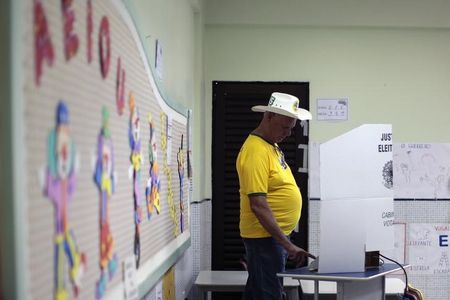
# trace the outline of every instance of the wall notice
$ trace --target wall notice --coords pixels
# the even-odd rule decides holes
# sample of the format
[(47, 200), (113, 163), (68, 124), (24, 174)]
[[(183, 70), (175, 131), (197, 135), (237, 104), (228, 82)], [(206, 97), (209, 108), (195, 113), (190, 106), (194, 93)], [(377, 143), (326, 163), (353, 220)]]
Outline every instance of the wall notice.
[(317, 120), (321, 121), (328, 120), (348, 120), (348, 98), (321, 99), (319, 97), (317, 100)]

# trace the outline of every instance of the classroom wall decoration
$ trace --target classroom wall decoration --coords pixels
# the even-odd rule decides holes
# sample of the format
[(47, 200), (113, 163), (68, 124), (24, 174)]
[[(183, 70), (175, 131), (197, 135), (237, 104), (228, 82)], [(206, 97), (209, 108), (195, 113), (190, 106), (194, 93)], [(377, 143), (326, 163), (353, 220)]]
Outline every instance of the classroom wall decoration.
[(189, 210), (190, 185), (183, 174), (191, 174), (188, 154), (191, 150), (186, 137), (190, 135), (187, 112), (177, 112), (168, 106), (157, 89), (138, 34), (123, 2), (118, 0), (98, 1), (88, 0), (84, 1), (28, 0), (23, 6), (23, 78), (24, 109), (27, 188), (27, 239), (29, 254), (27, 259), (28, 273), (27, 295), (35, 299), (83, 299), (115, 299), (124, 297), (122, 269), (126, 259), (133, 255), (137, 271), (136, 278), (141, 296), (160, 280), (174, 261), (190, 243)]
[(81, 285), (81, 280), (86, 263), (86, 257), (84, 253), (79, 251), (76, 241), (73, 229), (69, 226), (69, 205), (74, 195), (76, 183), (75, 164), (75, 145), (70, 133), (69, 120), (69, 113), (67, 105), (62, 101), (57, 103), (56, 112), (56, 123), (49, 133), (47, 148), (47, 166), (44, 193), (53, 203), (54, 209), (54, 219), (55, 227), (53, 240), (54, 238), (54, 293), (55, 299), (66, 299), (68, 294), (65, 281), (65, 269), (68, 269), (69, 276), (72, 286), (74, 295), (78, 296)]
[(184, 156), (185, 157), (183, 149), (183, 134), (181, 138), (181, 142), (177, 156), (177, 161), (179, 180), (179, 190), (180, 198), (179, 202), (180, 214), (180, 231), (183, 232), (183, 225), (184, 205), (182, 200), (183, 198), (184, 180), (185, 160)]
[(134, 254), (136, 258), (136, 267), (139, 268), (140, 258), (140, 226), (142, 219), (142, 206), (140, 192), (141, 165), (142, 163), (141, 147), (140, 132), (140, 125), (139, 110), (136, 105), (133, 93), (130, 91), (129, 108), (130, 111), (128, 132), (129, 142), (131, 152), (130, 156), (132, 179), (133, 177), (133, 190), (135, 222)]
[(402, 199), (450, 199), (450, 144), (438, 143), (404, 143), (400, 144), (394, 144), (394, 156), (395, 198)]
[(102, 125), (97, 142), (97, 157), (94, 175), (94, 180), (99, 192), (100, 203), (99, 210), (100, 236), (100, 262), (99, 262), (101, 273), (100, 278), (96, 284), (96, 299), (101, 299), (105, 293), (107, 281), (111, 280), (116, 272), (118, 261), (117, 255), (114, 251), (114, 242), (109, 223), (109, 203), (115, 190), (114, 157), (112, 139), (109, 128), (109, 112), (107, 108), (103, 106), (102, 113)]
[(409, 240), (408, 242), (410, 270), (412, 274), (430, 275), (443, 274), (450, 274), (450, 253), (449, 246), (450, 224), (446, 223), (428, 224), (430, 223), (413, 223), (409, 225)]
[(148, 144), (149, 160), (150, 167), (149, 170), (149, 176), (146, 188), (147, 214), (149, 221), (152, 215), (155, 210), (158, 215), (160, 212), (160, 194), (159, 196), (160, 188), (160, 180), (158, 174), (159, 169), (157, 161), (157, 146), (155, 138), (155, 128), (152, 119), (151, 114), (148, 115), (148, 120), (150, 131), (149, 146)]

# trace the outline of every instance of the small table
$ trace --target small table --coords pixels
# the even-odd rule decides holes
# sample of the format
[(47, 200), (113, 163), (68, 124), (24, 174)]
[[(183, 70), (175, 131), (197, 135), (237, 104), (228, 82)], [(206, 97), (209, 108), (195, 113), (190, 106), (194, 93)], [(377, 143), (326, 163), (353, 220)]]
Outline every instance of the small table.
[[(209, 292), (240, 292), (244, 291), (248, 275), (247, 271), (228, 271), (208, 270), (200, 271), (195, 281), (195, 284), (199, 289), (201, 300), (206, 299)], [(288, 277), (283, 279), (284, 283), (284, 288), (287, 295), (287, 299), (292, 300), (298, 300), (298, 293), (299, 281)]]
[(284, 272), (277, 274), (277, 276), (290, 278), (298, 280), (314, 280), (314, 299), (319, 300), (319, 281), (334, 281), (337, 285), (337, 300), (364, 300), (385, 299), (385, 275), (402, 269), (397, 264), (384, 264), (382, 266), (368, 270), (364, 272), (334, 273), (318, 273), (310, 270), (306, 267), (287, 270)]

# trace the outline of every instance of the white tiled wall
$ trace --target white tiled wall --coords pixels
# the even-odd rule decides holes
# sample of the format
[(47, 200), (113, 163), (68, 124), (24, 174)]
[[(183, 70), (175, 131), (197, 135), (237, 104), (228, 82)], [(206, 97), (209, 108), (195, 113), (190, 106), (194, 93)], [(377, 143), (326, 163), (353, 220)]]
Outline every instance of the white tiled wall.
[[(211, 270), (211, 232), (212, 228), (211, 217), (211, 201), (206, 200), (201, 202), (191, 204), (191, 236), (192, 244), (191, 246), (193, 254), (193, 281), (196, 278), (200, 270)], [(189, 295), (189, 299), (200, 299), (196, 289), (192, 288)]]
[[(412, 201), (394, 201), (394, 209), (396, 222), (401, 222), (407, 224), (406, 230), (408, 230), (408, 224), (417, 223), (449, 223), (449, 217), (450, 201), (427, 201), (416, 200)], [(420, 275), (408, 274), (408, 279), (411, 284), (424, 292), (425, 299), (430, 300), (446, 300), (450, 299), (450, 274), (440, 275)], [(320, 201), (309, 201), (309, 251), (314, 254), (319, 254), (320, 228)], [(404, 242), (407, 246), (407, 241)]]
[[(192, 300), (199, 299), (199, 294), (194, 286), (194, 282), (200, 270), (211, 270), (211, 201), (207, 200), (191, 203), (190, 211), (191, 215), (190, 225), (191, 231), (191, 245), (180, 259), (175, 265), (175, 285), (176, 300), (181, 300), (188, 299)], [(146, 300), (156, 300), (156, 290), (152, 289), (144, 298)]]

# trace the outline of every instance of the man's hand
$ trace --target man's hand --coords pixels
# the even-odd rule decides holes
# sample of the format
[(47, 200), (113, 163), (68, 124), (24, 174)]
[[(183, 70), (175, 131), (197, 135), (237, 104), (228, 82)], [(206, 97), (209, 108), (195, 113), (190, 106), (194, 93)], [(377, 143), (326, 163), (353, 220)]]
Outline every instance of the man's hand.
[(288, 257), (296, 263), (294, 264), (298, 267), (301, 266), (308, 256), (315, 259), (315, 256), (305, 251), (304, 249), (300, 248), (291, 242), (281, 230), (274, 217), (270, 208), (268, 204), (265, 196), (257, 195), (259, 196), (249, 196), (251, 208), (253, 212), (256, 216), (261, 224), (267, 231), (288, 253)]
[(316, 257), (303, 249), (291, 243), (292, 246), (288, 248), (288, 255), (289, 259), (293, 261), (297, 267), (301, 266), (306, 260), (308, 256), (309, 257), (315, 259), (316, 259)]

